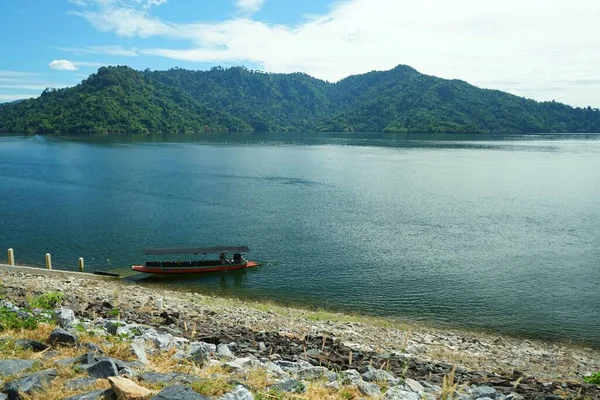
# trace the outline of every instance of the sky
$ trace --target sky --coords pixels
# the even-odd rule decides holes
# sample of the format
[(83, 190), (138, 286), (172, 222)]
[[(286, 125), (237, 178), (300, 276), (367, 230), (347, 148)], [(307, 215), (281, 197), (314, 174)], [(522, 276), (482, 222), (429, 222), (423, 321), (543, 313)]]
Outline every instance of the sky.
[(59, 88), (76, 85), (103, 65), (127, 65), (137, 69), (163, 70), (175, 67), (202, 70), (218, 65), (225, 67), (239, 65), (270, 72), (303, 72), (332, 83), (353, 74), (390, 69), (399, 64), (408, 65), (423, 73), (449, 79), (461, 79), (480, 87), (497, 89), (541, 101), (554, 100), (576, 106), (600, 107), (600, 0), (213, 0), (0, 0), (0, 102), (37, 96), (47, 87)]

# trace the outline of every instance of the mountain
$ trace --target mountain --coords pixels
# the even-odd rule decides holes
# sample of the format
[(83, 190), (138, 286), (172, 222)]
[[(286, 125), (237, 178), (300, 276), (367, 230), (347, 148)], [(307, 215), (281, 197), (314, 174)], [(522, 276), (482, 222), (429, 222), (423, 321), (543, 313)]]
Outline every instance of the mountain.
[(166, 71), (137, 71), (127, 67), (103, 67), (75, 87), (56, 90), (46, 89), (39, 98), (0, 105), (0, 132), (33, 133), (100, 133), (107, 134), (130, 133), (176, 133), (242, 131), (264, 131), (435, 132), (501, 132), (524, 133), (559, 132), (600, 132), (600, 111), (592, 108), (575, 108), (556, 102), (538, 102), (495, 90), (481, 89), (459, 80), (447, 80), (422, 74), (410, 67), (401, 65), (389, 71), (375, 71), (346, 78), (336, 83), (329, 83), (301, 73), (277, 74), (252, 71), (242, 67), (228, 68), (215, 67), (208, 71), (193, 71), (177, 68)]

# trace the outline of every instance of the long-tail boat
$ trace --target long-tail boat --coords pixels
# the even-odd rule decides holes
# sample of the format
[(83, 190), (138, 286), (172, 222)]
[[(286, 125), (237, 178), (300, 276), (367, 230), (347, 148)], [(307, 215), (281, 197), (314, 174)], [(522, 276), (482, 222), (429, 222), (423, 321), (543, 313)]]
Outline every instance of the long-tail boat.
[[(245, 260), (242, 254), (249, 252), (248, 246), (215, 246), (211, 247), (173, 248), (144, 249), (144, 254), (162, 257), (169, 254), (173, 258), (167, 261), (161, 260), (151, 261), (147, 261), (142, 265), (136, 265), (132, 266), (132, 270), (139, 272), (164, 275), (191, 274), (236, 270), (256, 267), (261, 264), (256, 262)], [(210, 256), (216, 254), (220, 255), (218, 259)], [(228, 258), (228, 254), (233, 254), (232, 258)]]

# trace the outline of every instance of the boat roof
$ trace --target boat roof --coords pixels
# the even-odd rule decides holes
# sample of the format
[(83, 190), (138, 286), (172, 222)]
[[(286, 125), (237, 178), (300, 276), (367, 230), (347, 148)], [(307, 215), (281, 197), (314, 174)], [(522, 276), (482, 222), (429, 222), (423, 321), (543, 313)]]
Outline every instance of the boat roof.
[(179, 248), (167, 248), (145, 249), (143, 254), (152, 254), (156, 255), (161, 254), (194, 254), (209, 253), (213, 254), (222, 253), (242, 253), (249, 252), (249, 248), (246, 246), (213, 246), (211, 247), (201, 247)]

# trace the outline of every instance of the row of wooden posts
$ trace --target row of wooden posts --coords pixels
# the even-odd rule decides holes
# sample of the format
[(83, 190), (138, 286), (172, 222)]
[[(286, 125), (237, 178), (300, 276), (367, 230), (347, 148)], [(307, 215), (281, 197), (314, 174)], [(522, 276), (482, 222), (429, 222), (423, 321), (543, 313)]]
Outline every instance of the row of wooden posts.
[[(15, 262), (14, 251), (11, 247), (8, 250), (8, 265), (15, 266)], [(45, 258), (46, 269), (52, 270), (52, 266), (51, 255), (50, 253), (46, 253)], [(79, 270), (80, 272), (84, 272), (84, 261), (83, 257), (79, 257)]]

